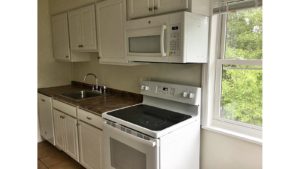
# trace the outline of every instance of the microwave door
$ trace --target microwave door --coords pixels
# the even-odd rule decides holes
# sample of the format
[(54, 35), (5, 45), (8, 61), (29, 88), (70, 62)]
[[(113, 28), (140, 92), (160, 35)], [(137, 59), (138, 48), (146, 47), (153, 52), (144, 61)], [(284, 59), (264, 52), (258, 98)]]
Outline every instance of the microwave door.
[(127, 31), (128, 52), (128, 56), (150, 57), (161, 57), (166, 56), (165, 45), (165, 38), (166, 25), (161, 25), (163, 26), (157, 27), (144, 29), (140, 29), (132, 30)]

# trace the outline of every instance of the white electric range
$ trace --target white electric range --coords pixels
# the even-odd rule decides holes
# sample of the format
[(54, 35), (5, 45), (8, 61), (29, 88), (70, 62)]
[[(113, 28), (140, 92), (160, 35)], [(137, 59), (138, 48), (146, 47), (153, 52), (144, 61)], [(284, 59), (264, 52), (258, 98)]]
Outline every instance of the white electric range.
[(151, 81), (144, 81), (141, 85), (141, 94), (143, 94), (143, 103), (104, 113), (103, 142), (104, 155), (103, 159), (104, 169), (199, 169), (200, 161), (200, 107), (201, 89), (197, 87), (159, 82)]

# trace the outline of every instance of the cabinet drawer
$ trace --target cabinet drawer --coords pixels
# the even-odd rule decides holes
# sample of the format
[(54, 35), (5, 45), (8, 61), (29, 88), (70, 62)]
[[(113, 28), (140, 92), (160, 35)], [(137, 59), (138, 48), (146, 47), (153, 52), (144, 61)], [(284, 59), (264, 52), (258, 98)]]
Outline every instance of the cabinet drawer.
[(54, 100), (53, 101), (53, 107), (71, 116), (76, 117), (76, 107), (74, 106), (69, 105), (60, 101)]
[(103, 124), (102, 123), (102, 119), (101, 117), (96, 115), (80, 109), (78, 109), (78, 117), (80, 120), (90, 124), (98, 128), (102, 129)]
[(51, 106), (51, 100), (52, 98), (42, 94), (38, 94), (38, 102), (43, 104)]

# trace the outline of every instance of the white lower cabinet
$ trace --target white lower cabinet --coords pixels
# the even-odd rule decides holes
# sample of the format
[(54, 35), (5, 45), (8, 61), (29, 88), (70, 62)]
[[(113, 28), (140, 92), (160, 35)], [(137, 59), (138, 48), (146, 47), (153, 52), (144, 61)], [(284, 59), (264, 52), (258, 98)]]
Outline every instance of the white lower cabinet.
[(102, 159), (101, 152), (102, 150), (101, 146), (102, 142), (102, 132), (101, 130), (86, 123), (81, 121), (79, 121), (79, 127), (78, 125), (79, 134), (79, 138), (80, 158), (80, 163), (85, 167), (88, 169), (101, 169), (101, 157)]
[(65, 152), (74, 159), (78, 161), (79, 161), (78, 144), (78, 136), (77, 123), (77, 119), (55, 109), (53, 109), (54, 117), (55, 138), (56, 142), (56, 146)]
[(54, 129), (55, 131), (55, 140), (56, 146), (77, 161), (87, 169), (102, 169), (102, 119), (101, 117), (92, 113), (83, 110), (71, 105), (62, 102), (54, 99), (53, 102)]
[(54, 139), (53, 121), (52, 106), (52, 98), (45, 95), (39, 94), (38, 95), (38, 113), (39, 121), (40, 133), (43, 139), (44, 139), (48, 141), (54, 145), (55, 144)]

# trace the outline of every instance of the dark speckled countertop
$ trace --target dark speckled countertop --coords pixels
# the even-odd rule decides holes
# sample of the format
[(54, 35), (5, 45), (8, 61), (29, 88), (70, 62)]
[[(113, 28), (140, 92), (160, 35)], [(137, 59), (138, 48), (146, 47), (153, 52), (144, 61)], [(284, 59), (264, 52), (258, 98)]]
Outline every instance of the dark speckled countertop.
[(77, 100), (69, 98), (66, 97), (61, 95), (62, 93), (77, 92), (75, 91), (88, 90), (92, 88), (89, 85), (78, 82), (72, 81), (71, 85), (54, 87), (46, 88), (40, 88), (38, 89), (38, 93), (46, 95), (55, 99), (74, 106), (78, 106), (79, 108), (87, 111), (101, 116), (102, 113), (116, 109), (132, 105), (137, 104), (142, 102), (142, 95), (113, 89), (107, 88), (107, 91), (108, 95), (104, 95), (83, 99)]

